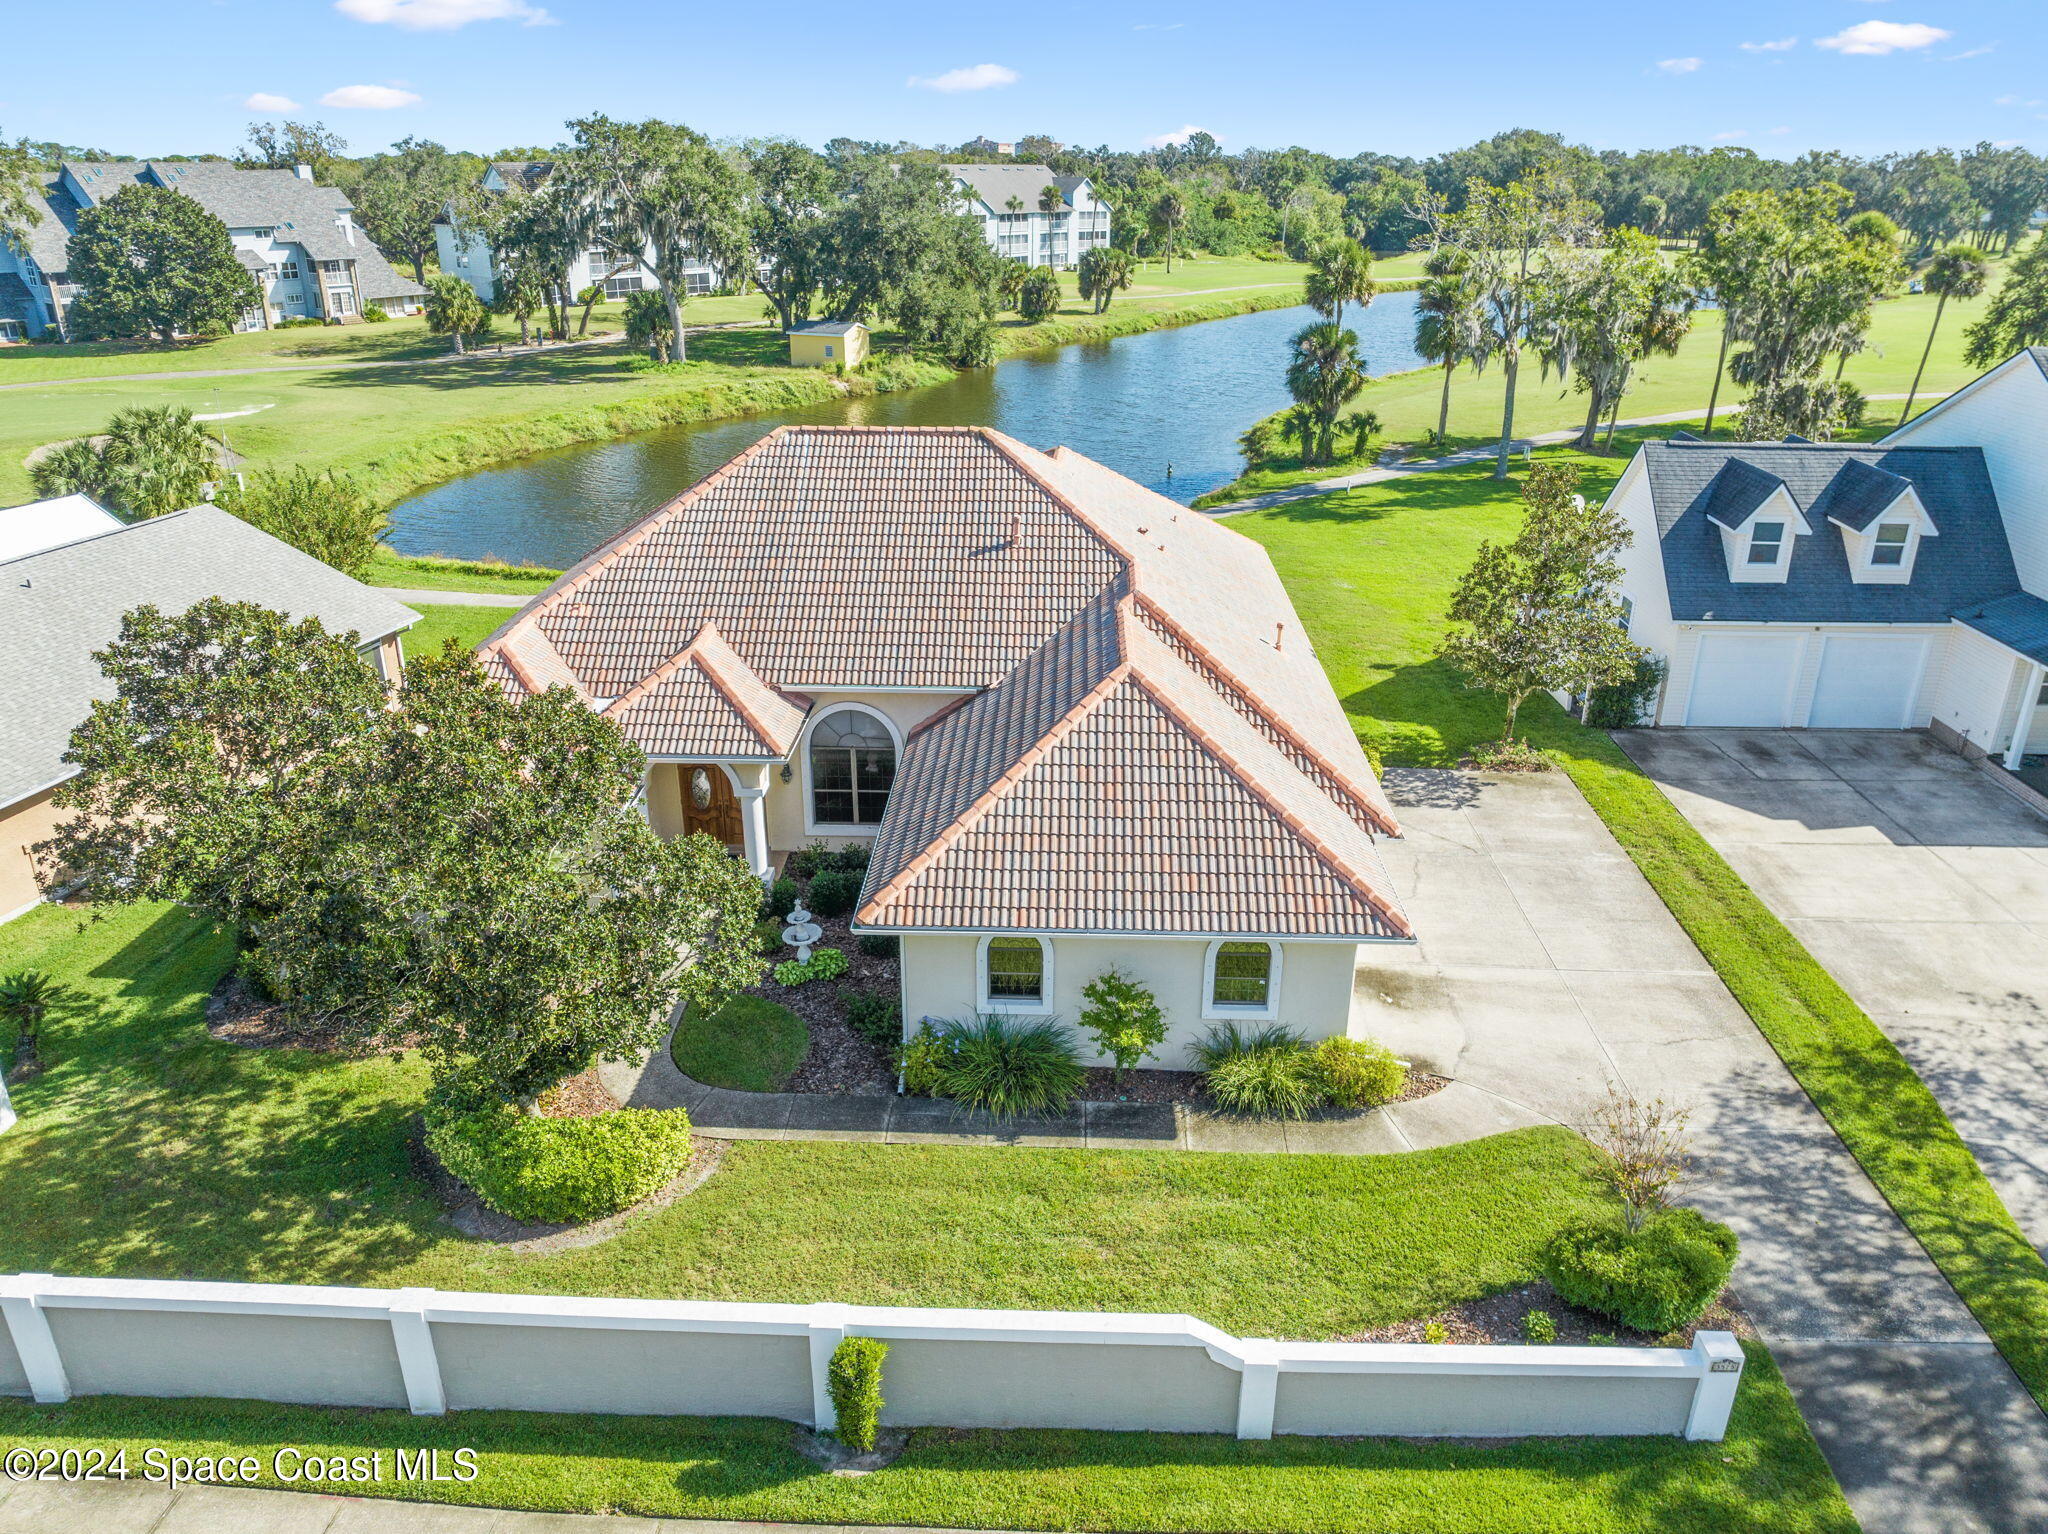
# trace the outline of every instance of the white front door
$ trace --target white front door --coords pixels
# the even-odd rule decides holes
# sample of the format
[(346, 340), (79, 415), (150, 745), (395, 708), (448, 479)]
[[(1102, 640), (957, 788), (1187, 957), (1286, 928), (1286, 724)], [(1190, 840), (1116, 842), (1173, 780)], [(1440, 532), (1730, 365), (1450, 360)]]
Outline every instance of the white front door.
[(1695, 726), (1782, 727), (1788, 723), (1787, 714), (1802, 644), (1802, 635), (1705, 633), (1698, 642), (1685, 723)]
[(1905, 728), (1916, 722), (1908, 717), (1926, 659), (1926, 642), (1920, 638), (1826, 637), (1808, 724), (1814, 728)]

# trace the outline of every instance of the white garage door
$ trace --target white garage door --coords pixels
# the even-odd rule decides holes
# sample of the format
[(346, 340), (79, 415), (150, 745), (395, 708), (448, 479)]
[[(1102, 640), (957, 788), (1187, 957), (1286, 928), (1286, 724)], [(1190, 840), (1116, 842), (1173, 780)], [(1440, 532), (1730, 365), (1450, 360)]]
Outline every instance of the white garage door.
[(1907, 711), (1917, 687), (1925, 657), (1926, 643), (1919, 639), (1862, 637), (1829, 637), (1825, 643), (1808, 725), (1815, 728), (1901, 728), (1908, 725)]
[(1802, 635), (1702, 634), (1697, 651), (1686, 721), (1690, 725), (1782, 727), (1788, 723), (1786, 715), (1802, 643)]

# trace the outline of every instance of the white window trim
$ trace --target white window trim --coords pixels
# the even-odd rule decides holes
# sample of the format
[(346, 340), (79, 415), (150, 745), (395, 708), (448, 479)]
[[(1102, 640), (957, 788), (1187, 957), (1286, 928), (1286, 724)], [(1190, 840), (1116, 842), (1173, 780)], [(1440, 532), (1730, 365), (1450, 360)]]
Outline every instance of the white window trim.
[[(1055, 993), (1055, 947), (1052, 939), (1041, 935), (1019, 932), (987, 934), (979, 939), (976, 948), (976, 990), (978, 1010), (986, 1013), (1044, 1015), (1053, 1012), (1052, 999)], [(989, 991), (988, 953), (991, 942), (998, 938), (1028, 938), (1039, 943), (1043, 961), (1040, 998), (1034, 1002), (1011, 997), (992, 997)]]
[[(1270, 937), (1242, 936), (1212, 940), (1205, 951), (1201, 1018), (1213, 1021), (1236, 1019), (1263, 1021), (1276, 1020), (1280, 1015), (1285, 945)], [(1219, 1004), (1214, 1000), (1216, 963), (1224, 942), (1262, 942), (1268, 946), (1271, 956), (1267, 1003), (1262, 1007), (1246, 1005)]]
[(820, 706), (807, 724), (800, 742), (802, 796), (804, 823), (807, 834), (874, 838), (879, 828), (875, 825), (841, 824), (817, 821), (814, 817), (815, 802), (811, 777), (810, 746), (812, 734), (825, 718), (842, 710), (849, 709), (871, 716), (882, 724), (890, 736), (899, 770), (902, 764), (903, 742), (901, 733), (891, 718), (869, 705), (852, 701), (835, 701)]

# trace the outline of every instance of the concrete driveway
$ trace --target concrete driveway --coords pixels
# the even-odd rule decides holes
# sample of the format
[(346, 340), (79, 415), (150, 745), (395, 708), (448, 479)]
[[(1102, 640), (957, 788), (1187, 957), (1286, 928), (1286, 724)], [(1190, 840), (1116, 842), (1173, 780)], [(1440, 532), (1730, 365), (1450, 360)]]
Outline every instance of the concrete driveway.
[(2048, 1527), (2048, 1424), (1959, 1300), (1589, 806), (1563, 773), (1498, 777), (1400, 769), (1385, 776), (1407, 835), (1379, 847), (1420, 938), (1416, 946), (1372, 951), (1358, 970), (1352, 1031), (1375, 1036), (1455, 1083), (1399, 1119), (1404, 1136), (1419, 1145), (1539, 1122), (1579, 1122), (1616, 1079), (1642, 1098), (1661, 1095), (1693, 1107), (1701, 1180), (1686, 1196), (1743, 1238), (1735, 1289), (1781, 1364), (1806, 1416), (1868, 1534), (2001, 1534)]
[(1749, 730), (1631, 731), (1617, 737), (1678, 807), (1896, 1043), (1927, 1082), (2034, 1243), (2048, 1254), (2048, 823), (1969, 764), (1916, 732)]

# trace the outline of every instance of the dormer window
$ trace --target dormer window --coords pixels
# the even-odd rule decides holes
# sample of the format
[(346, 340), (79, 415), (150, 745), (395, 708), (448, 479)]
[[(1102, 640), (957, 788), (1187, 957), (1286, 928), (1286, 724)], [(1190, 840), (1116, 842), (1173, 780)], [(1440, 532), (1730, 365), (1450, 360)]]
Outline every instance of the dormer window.
[(1872, 566), (1897, 567), (1905, 563), (1911, 532), (1909, 523), (1881, 523), (1876, 531), (1870, 557)]
[(1752, 526), (1747, 555), (1747, 564), (1765, 566), (1777, 564), (1782, 554), (1786, 525), (1783, 521), (1756, 521)]

